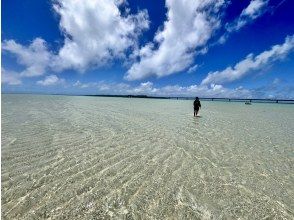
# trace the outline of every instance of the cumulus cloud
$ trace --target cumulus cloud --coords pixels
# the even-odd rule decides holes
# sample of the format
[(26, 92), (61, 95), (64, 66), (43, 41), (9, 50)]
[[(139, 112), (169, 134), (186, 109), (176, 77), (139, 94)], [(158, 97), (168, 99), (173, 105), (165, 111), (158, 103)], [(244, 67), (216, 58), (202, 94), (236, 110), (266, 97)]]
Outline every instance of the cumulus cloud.
[(139, 83), (141, 84), (139, 86), (134, 88), (130, 90), (129, 91), (134, 94), (155, 94), (160, 91), (159, 90), (153, 87), (153, 83), (148, 81), (148, 82)]
[(210, 85), (200, 85), (180, 86), (176, 85), (172, 86), (166, 86), (159, 89), (162, 96), (181, 96), (192, 97), (196, 96), (203, 97), (221, 97), (234, 98), (238, 98), (242, 97), (244, 98), (248, 98), (252, 97), (251, 92), (248, 90), (241, 87), (240, 87), (233, 89), (226, 88), (221, 85), (212, 84)]
[(266, 10), (267, 5), (269, 0), (251, 0), (250, 4), (243, 10), (238, 18), (231, 24), (227, 25), (227, 30), (230, 32), (239, 30), (241, 28), (246, 25), (246, 24), (251, 22), (262, 15)]
[(72, 85), (75, 87), (83, 89), (88, 88), (95, 88), (100, 92), (105, 92), (108, 94), (121, 93), (128, 90), (130, 87), (131, 86), (125, 83), (108, 83), (103, 81), (95, 82), (91, 82), (83, 83), (78, 80)]
[(1, 74), (1, 81), (3, 84), (14, 85), (18, 85), (22, 84), (22, 81), (20, 79), (19, 73), (18, 75), (17, 73), (12, 71), (8, 71), (3, 68), (2, 67)]
[(294, 95), (294, 89), (293, 85), (288, 84), (282, 81), (281, 79), (275, 78), (271, 83), (257, 87), (258, 88), (248, 89), (244, 88), (241, 86), (234, 88), (227, 88), (220, 84), (198, 85), (194, 84), (185, 86), (183, 86), (176, 84), (172, 85), (168, 85), (161, 87), (155, 86), (152, 82), (148, 81), (140, 83), (136, 86), (133, 86), (127, 83), (118, 83), (101, 81), (95, 82), (84, 83), (77, 80), (72, 86), (76, 87), (80, 92), (81, 94), (88, 93), (120, 95), (142, 95), (155, 96), (178, 97), (195, 97), (195, 96), (212, 98), (210, 97), (221, 98), (264, 98), (293, 99)]
[(70, 0), (56, 0), (54, 3), (54, 9), (60, 17), (60, 28), (65, 37), (64, 44), (53, 61), (53, 69), (60, 70), (71, 68), (83, 71), (91, 66), (99, 66), (104, 65), (115, 58), (124, 58), (126, 50), (136, 46), (138, 37), (143, 30), (149, 28), (149, 23), (147, 11), (140, 11), (136, 14), (129, 14), (127, 8), (125, 14), (121, 13), (120, 8), (125, 6), (126, 2), (122, 0), (86, 0), (82, 1)]
[(252, 91), (240, 87), (233, 89), (226, 88), (221, 85), (212, 84), (210, 85), (193, 85), (187, 86), (173, 85), (169, 85), (161, 87), (156, 87), (153, 83), (149, 81), (143, 82), (136, 86), (132, 86), (128, 84), (124, 83), (109, 83), (101, 81), (100, 82), (82, 83), (78, 81), (72, 85), (83, 89), (93, 87), (98, 94), (131, 95), (140, 95), (159, 96), (178, 97), (176, 96), (187, 97), (192, 97), (196, 96), (205, 97), (215, 97), (248, 98), (252, 98)]
[[(82, 1), (72, 0), (52, 0), (54, 10), (60, 19), (59, 26), (64, 37), (64, 41), (60, 49), (55, 53), (49, 50), (44, 39), (36, 38), (30, 45), (24, 46), (12, 40), (3, 41), (2, 49), (15, 55), (19, 64), (24, 66), (24, 70), (17, 74), (9, 74), (11, 82), (21, 82), (20, 77), (30, 77), (44, 75), (47, 70), (60, 72), (66, 69), (78, 70), (82, 72), (91, 67), (106, 65), (114, 59), (125, 59), (131, 51), (134, 62), (125, 75), (126, 80), (137, 80), (152, 76), (161, 77), (176, 73), (185, 70), (192, 72), (196, 71), (197, 65), (192, 65), (196, 55), (206, 53), (208, 49), (207, 43), (214, 33), (220, 26), (220, 9), (226, 6), (225, 0), (188, 0), (184, 1), (172, 0), (166, 0), (167, 19), (155, 35), (154, 40), (139, 48), (138, 43), (138, 38), (143, 31), (149, 27), (149, 18), (146, 10), (140, 10), (135, 14), (130, 13), (126, 0), (86, 0)], [(275, 45), (271, 51), (267, 51), (255, 57), (251, 54), (244, 60), (239, 63), (234, 67), (228, 67), (225, 71), (210, 73), (202, 84), (216, 84), (239, 79), (251, 71), (259, 69), (266, 63), (282, 58), (287, 53), (287, 48), (293, 41), (293, 36), (283, 45)], [(236, 30), (260, 16), (265, 10), (269, 0), (251, 0), (250, 4), (243, 10), (240, 16), (228, 30)], [(82, 83), (77, 82), (76, 87), (86, 88), (94, 86), (99, 87), (99, 91), (108, 91), (108, 84)], [(37, 82), (41, 85), (54, 84), (54, 80), (60, 81), (56, 75), (51, 75)], [(148, 90), (152, 92), (157, 90), (149, 83), (140, 85), (136, 88), (138, 92)], [(121, 90), (126, 89), (125, 85), (121, 85)]]
[[(18, 63), (24, 66), (25, 70), (21, 72), (21, 76), (30, 77), (43, 75), (47, 69), (49, 69), (60, 72), (66, 69), (74, 69), (82, 72), (91, 67), (95, 67), (109, 64), (113, 59), (120, 58), (124, 59), (126, 55), (127, 50), (137, 47), (138, 36), (142, 33), (143, 30), (149, 28), (148, 14), (146, 10), (142, 10), (135, 14), (130, 14), (125, 0), (86, 0), (82, 1), (70, 0), (53, 0), (53, 8), (60, 18), (59, 26), (64, 36), (64, 41), (62, 46), (56, 54), (48, 50), (46, 43), (42, 38), (36, 38), (28, 47), (17, 43), (13, 40), (4, 41), (2, 45), (3, 50), (14, 54), (17, 58)], [(121, 12), (122, 7), (125, 12)]]
[(96, 82), (86, 83), (81, 83), (78, 79), (73, 85), (74, 87), (85, 88), (97, 86), (97, 83)]
[(50, 76), (46, 76), (44, 80), (41, 80), (37, 81), (38, 86), (39, 85), (46, 86), (51, 86), (65, 83), (65, 80), (63, 79), (58, 78), (56, 75), (48, 75)]
[(192, 64), (197, 49), (201, 49), (211, 37), (213, 33), (220, 25), (217, 15), (221, 7), (225, 4), (223, 0), (204, 0), (200, 1), (190, 0), (185, 1), (171, 0), (166, 0), (166, 6), (168, 10), (167, 15), (167, 19), (164, 23), (163, 29), (158, 31), (154, 38), (154, 42), (149, 42), (138, 51), (135, 51), (134, 55), (137, 56), (138, 61), (134, 63), (126, 73), (125, 79), (130, 80), (136, 80), (143, 79), (150, 76), (155, 76), (160, 77), (169, 75), (186, 69)]
[(263, 85), (252, 90), (252, 93), (253, 97), (267, 98), (270, 99), (294, 99), (294, 87), (292, 84), (288, 84), (282, 80), (278, 78), (275, 78), (271, 83), (264, 85)]
[(268, 65), (272, 64), (272, 62), (283, 59), (287, 54), (293, 51), (294, 45), (294, 35), (286, 37), (284, 44), (279, 45), (275, 45), (269, 50), (263, 52), (256, 56), (250, 54), (243, 60), (238, 63), (233, 67), (228, 67), (221, 71), (217, 71), (209, 73), (207, 77), (202, 81), (202, 84), (210, 84), (212, 83), (217, 84), (221, 83), (221, 84), (234, 81), (240, 79), (249, 74), (253, 71), (259, 70)]
[(17, 57), (17, 61), (19, 64), (24, 66), (26, 68), (19, 74), (23, 77), (30, 77), (39, 76), (44, 74), (51, 59), (51, 54), (48, 50), (46, 43), (43, 39), (39, 38), (37, 38), (28, 46), (21, 46), (23, 45), (17, 43), (13, 40), (4, 41), (2, 45), (2, 49), (9, 52), (13, 54)]

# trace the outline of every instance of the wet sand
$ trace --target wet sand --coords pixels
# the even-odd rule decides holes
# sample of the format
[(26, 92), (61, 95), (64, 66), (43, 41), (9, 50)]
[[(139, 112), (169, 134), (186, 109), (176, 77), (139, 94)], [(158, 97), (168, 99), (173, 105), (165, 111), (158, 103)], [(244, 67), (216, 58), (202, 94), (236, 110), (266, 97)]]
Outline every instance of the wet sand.
[(254, 104), (250, 106), (240, 103), (202, 102), (201, 117), (193, 117), (192, 101), (89, 97), (21, 95), (2, 95), (2, 219), (195, 219), (294, 219), (294, 213), (294, 106), (278, 104)]

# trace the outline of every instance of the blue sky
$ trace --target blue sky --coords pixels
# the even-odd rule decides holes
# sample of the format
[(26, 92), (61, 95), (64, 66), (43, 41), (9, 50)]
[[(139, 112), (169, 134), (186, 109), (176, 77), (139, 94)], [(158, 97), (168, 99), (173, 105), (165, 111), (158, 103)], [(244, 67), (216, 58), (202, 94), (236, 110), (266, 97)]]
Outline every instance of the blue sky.
[(242, 97), (267, 98), (285, 98), (294, 99), (294, 13), (294, 2), (290, 0), (246, 0), (242, 1), (208, 0), (168, 0), (164, 1), (122, 0), (51, 0), (44, 1), (34, 0), (2, 0), (2, 92), (22, 92), (76, 94), (142, 94), (158, 96)]

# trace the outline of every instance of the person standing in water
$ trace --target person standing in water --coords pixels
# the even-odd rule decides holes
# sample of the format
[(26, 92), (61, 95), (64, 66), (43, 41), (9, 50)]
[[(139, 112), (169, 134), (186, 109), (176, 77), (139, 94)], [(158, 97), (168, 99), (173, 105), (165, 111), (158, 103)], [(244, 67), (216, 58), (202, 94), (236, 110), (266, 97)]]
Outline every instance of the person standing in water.
[(198, 97), (196, 97), (194, 101), (194, 117), (197, 116), (198, 112), (201, 107), (201, 104)]

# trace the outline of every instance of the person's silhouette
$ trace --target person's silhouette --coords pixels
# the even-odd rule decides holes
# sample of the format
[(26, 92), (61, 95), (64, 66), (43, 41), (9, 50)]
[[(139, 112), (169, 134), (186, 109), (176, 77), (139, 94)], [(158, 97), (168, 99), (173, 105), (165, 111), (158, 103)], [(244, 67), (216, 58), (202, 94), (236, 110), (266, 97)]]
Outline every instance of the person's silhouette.
[(198, 112), (201, 107), (201, 104), (198, 97), (196, 97), (194, 101), (194, 117), (197, 116)]

